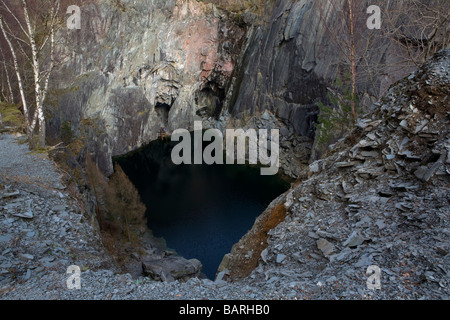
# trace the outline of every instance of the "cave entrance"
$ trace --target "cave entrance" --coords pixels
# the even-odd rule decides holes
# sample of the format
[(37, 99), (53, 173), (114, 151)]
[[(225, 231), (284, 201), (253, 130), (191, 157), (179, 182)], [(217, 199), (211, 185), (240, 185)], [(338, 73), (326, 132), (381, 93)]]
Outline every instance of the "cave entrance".
[(222, 112), (223, 107), (226, 94), (225, 90), (217, 84), (213, 82), (208, 82), (202, 90), (197, 93), (195, 99), (197, 107), (197, 111), (196, 114), (204, 118), (213, 117), (218, 120)]
[(177, 143), (158, 140), (125, 157), (115, 158), (114, 161), (118, 162), (139, 191), (142, 201), (146, 204), (148, 226), (156, 237), (164, 238), (168, 247), (187, 259), (195, 258), (201, 261), (203, 265), (202, 271), (209, 279), (214, 279), (219, 265), (224, 255), (230, 252), (233, 245), (252, 228), (255, 220), (275, 198), (290, 188), (290, 183), (277, 176), (260, 176), (260, 167), (245, 165), (174, 165), (171, 160), (171, 150)]
[(162, 127), (167, 127), (168, 125), (169, 116), (169, 112), (172, 106), (165, 103), (157, 102), (155, 106), (155, 110), (161, 122), (160, 125)]

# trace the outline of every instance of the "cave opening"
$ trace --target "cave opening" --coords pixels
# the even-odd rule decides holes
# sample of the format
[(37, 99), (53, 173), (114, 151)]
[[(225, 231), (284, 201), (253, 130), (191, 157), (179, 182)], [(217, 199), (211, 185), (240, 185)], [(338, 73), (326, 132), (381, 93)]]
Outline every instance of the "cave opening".
[(196, 94), (195, 101), (197, 105), (197, 110), (196, 115), (203, 117), (212, 117), (218, 120), (222, 112), (226, 95), (225, 90), (220, 86), (214, 82), (208, 82), (203, 89)]
[(290, 182), (279, 176), (260, 176), (260, 167), (247, 165), (174, 165), (171, 159), (171, 152), (176, 142), (157, 140), (131, 154), (112, 159), (119, 164), (138, 190), (142, 200), (147, 207), (147, 215), (148, 226), (154, 236), (165, 240), (168, 249), (174, 250), (180, 255), (188, 259), (195, 258), (203, 263), (202, 273), (211, 279), (215, 278), (216, 272), (224, 255), (230, 252), (233, 245), (252, 228), (255, 220), (274, 199), (290, 188)]
[(155, 106), (155, 110), (158, 115), (158, 116), (161, 121), (160, 126), (162, 127), (166, 127), (168, 126), (169, 114), (171, 107), (172, 106), (166, 103), (158, 102), (157, 102)]

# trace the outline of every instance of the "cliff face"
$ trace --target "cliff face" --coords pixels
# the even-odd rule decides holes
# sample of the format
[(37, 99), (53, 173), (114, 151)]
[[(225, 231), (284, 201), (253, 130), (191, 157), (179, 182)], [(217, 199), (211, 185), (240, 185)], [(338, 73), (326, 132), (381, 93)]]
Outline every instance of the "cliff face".
[[(345, 17), (338, 9), (343, 7), (344, 1), (323, 1), (302, 0), (298, 1), (276, 1), (266, 22), (252, 29), (249, 38), (241, 68), (230, 105), (231, 114), (236, 118), (248, 112), (252, 113), (268, 109), (278, 116), (296, 135), (314, 137), (313, 123), (317, 115), (317, 101), (326, 99), (327, 87), (336, 77), (350, 72), (347, 52), (343, 52), (344, 42), (348, 41), (349, 35), (338, 33)], [(358, 63), (358, 90), (366, 93), (366, 99), (381, 96), (391, 84), (406, 75), (413, 70), (399, 67), (399, 63), (403, 58), (399, 47), (384, 37), (381, 30), (369, 30), (365, 24), (370, 15), (365, 11), (374, 1), (362, 1), (358, 12), (359, 20), (355, 34), (355, 48), (361, 59)], [(384, 8), (389, 5), (392, 10), (399, 10), (406, 5), (401, 3), (387, 4), (383, 0), (376, 3)], [(377, 69), (383, 64), (383, 72)]]
[[(416, 72), (396, 83), (377, 104), (377, 109), (358, 120), (354, 129), (330, 149), (330, 156), (312, 163), (309, 168), (308, 177), (272, 202), (262, 215), (258, 217), (253, 227), (232, 249), (224, 258), (219, 269), (219, 277), (237, 280), (245, 278), (250, 285), (258, 283), (293, 297), (300, 293), (304, 298), (321, 299), (328, 297), (335, 299), (414, 299), (431, 295), (435, 300), (448, 298), (449, 269), (449, 244), (449, 228), (450, 136), (448, 91), (450, 87), (450, 48), (437, 54)], [(371, 290), (366, 284), (368, 267), (374, 265), (382, 270), (381, 290)]]
[(136, 3), (132, 1), (121, 1), (119, 6), (103, 1), (82, 7), (82, 30), (66, 30), (59, 36), (63, 43), (58, 56), (66, 58), (66, 62), (55, 73), (53, 96), (54, 107), (49, 122), (50, 132), (60, 135), (60, 129), (65, 123), (74, 132), (88, 138), (90, 152), (95, 154), (98, 162), (106, 172), (111, 172), (111, 156), (127, 153), (157, 138), (161, 127), (165, 127), (170, 131), (179, 128), (193, 129), (194, 118), (199, 114), (205, 117), (216, 116), (220, 114), (245, 34), (244, 30), (221, 16), (213, 6), (194, 1), (175, 1), (149, 0)]
[[(220, 4), (216, 1), (174, 0), (169, 1), (157, 0), (134, 1), (122, 0), (118, 2), (100, 1), (82, 6), (82, 30), (62, 30), (60, 36), (59, 56), (65, 58), (65, 63), (55, 72), (51, 114), (48, 125), (51, 136), (61, 135), (61, 128), (69, 127), (71, 131), (86, 138), (89, 152), (95, 155), (98, 163), (105, 172), (112, 172), (111, 156), (125, 154), (157, 138), (161, 126), (171, 131), (180, 128), (193, 129), (194, 119), (204, 120), (206, 125), (221, 128), (228, 126), (276, 127), (281, 129), (281, 165), (289, 175), (296, 177), (298, 164), (309, 160), (314, 136), (314, 124), (318, 114), (317, 101), (325, 99), (328, 85), (339, 71), (337, 65), (342, 62), (332, 38), (321, 17), (331, 25), (340, 23), (338, 13), (325, 2), (309, 0), (291, 1), (245, 1), (239, 5), (231, 0)], [(391, 69), (370, 79), (363, 76), (359, 79), (360, 89), (375, 96), (410, 70)], [(396, 49), (391, 42), (381, 39), (371, 43), (376, 50), (368, 64), (389, 61), (395, 64)], [(368, 45), (362, 40), (361, 46)]]

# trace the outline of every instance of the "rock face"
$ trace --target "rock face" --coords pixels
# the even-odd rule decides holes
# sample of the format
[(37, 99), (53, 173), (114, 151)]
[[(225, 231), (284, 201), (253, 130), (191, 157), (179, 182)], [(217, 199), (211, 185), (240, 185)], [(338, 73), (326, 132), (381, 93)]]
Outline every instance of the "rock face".
[[(360, 299), (370, 297), (389, 299), (431, 297), (448, 299), (449, 268), (450, 206), (449, 200), (450, 164), (449, 156), (450, 144), (450, 106), (448, 94), (450, 86), (450, 49), (442, 51), (418, 71), (390, 88), (385, 98), (375, 104), (376, 110), (360, 120), (352, 132), (333, 146), (329, 157), (311, 164), (310, 177), (274, 201), (258, 220), (269, 215), (279, 204), (287, 207), (286, 219), (268, 232), (267, 246), (256, 267), (249, 271), (248, 266), (254, 263), (244, 254), (253, 248), (246, 235), (225, 258), (221, 268), (230, 270), (230, 278), (235, 280), (248, 277), (250, 283), (262, 283), (273, 278), (281, 291), (286, 281), (295, 281), (294, 292), (305, 292), (305, 297), (314, 298), (332, 296), (337, 299), (355, 297)], [(372, 265), (378, 266), (382, 271), (381, 290), (373, 292), (366, 285), (366, 269)], [(257, 234), (256, 225), (248, 234)], [(279, 255), (288, 257), (280, 263)]]
[[(302, 151), (293, 150), (297, 145), (285, 147), (283, 153), (295, 158), (310, 160), (312, 143), (315, 135), (314, 123), (318, 121), (318, 101), (327, 102), (327, 89), (338, 75), (348, 73), (348, 59), (340, 48), (346, 35), (333, 34), (333, 29), (338, 28), (343, 18), (338, 11), (345, 1), (321, 1), (309, 0), (291, 1), (279, 0), (273, 2), (273, 7), (267, 15), (265, 23), (253, 26), (250, 30), (242, 61), (238, 68), (238, 73), (229, 102), (229, 109), (233, 118), (241, 119), (254, 114), (262, 114), (266, 109), (276, 115), (280, 123), (279, 128), (284, 131), (282, 138), (292, 143), (300, 138)], [(358, 67), (358, 91), (366, 93), (365, 100), (373, 101), (384, 93), (391, 84), (412, 72), (414, 68), (399, 67), (402, 54), (402, 49), (380, 34), (368, 29), (364, 26), (357, 27), (357, 49), (368, 48), (365, 64)], [(295, 160), (286, 159), (281, 168), (289, 168), (287, 175), (298, 177), (298, 172), (295, 172)], [(389, 5), (391, 11), (404, 10), (405, 2), (388, 3), (378, 3), (384, 7)], [(364, 70), (381, 65), (386, 66), (386, 72), (380, 73), (373, 70), (368, 74)], [(374, 3), (369, 1), (361, 1), (360, 8), (365, 9)], [(360, 15), (364, 21), (366, 15), (365, 10)]]
[(69, 125), (71, 130), (78, 135), (87, 137), (90, 151), (96, 156), (97, 161), (105, 172), (111, 172), (111, 156), (125, 154), (157, 138), (162, 126), (170, 132), (179, 128), (193, 129), (193, 121), (199, 115), (206, 117), (216, 117), (221, 113), (224, 101), (245, 34), (243, 29), (218, 14), (214, 6), (195, 1), (183, 1), (147, 0), (143, 1), (121, 1), (122, 5), (118, 7), (108, 2), (91, 3), (82, 7), (83, 23), (81, 30), (62, 31), (60, 37), (64, 43), (60, 47), (59, 56), (69, 60), (55, 74), (53, 97), (48, 99), (54, 102), (48, 128), (54, 135), (58, 135), (63, 125)]
[[(228, 126), (234, 128), (255, 125), (247, 119), (267, 121), (260, 118), (268, 111), (277, 118), (268, 122), (280, 128), (284, 158), (281, 165), (287, 174), (297, 178), (297, 165), (309, 161), (314, 135), (314, 124), (318, 114), (317, 101), (326, 99), (327, 87), (339, 71), (336, 66), (343, 61), (320, 18), (320, 12), (326, 12), (325, 19), (332, 25), (340, 22), (337, 14), (327, 3), (312, 0), (290, 1), (281, 0), (260, 2), (259, 16), (248, 12), (241, 16), (232, 10), (246, 6), (245, 2), (238, 5), (236, 1), (154, 0), (137, 1), (123, 0), (119, 2), (94, 1), (82, 7), (82, 30), (62, 30), (59, 36), (58, 56), (65, 61), (54, 74), (52, 91), (48, 99), (49, 108), (48, 127), (49, 139), (60, 136), (62, 131), (69, 130), (76, 136), (84, 138), (89, 153), (93, 154), (100, 167), (108, 174), (112, 171), (111, 156), (125, 154), (157, 138), (161, 127), (166, 127), (169, 133), (178, 128), (193, 129), (194, 120), (204, 120), (204, 129), (208, 126), (223, 129)], [(375, 96), (410, 70), (396, 68), (378, 74), (372, 82), (365, 78), (357, 79), (361, 90)], [(375, 51), (367, 63), (375, 65), (388, 61), (395, 65), (399, 49), (385, 39), (369, 44)], [(390, 6), (401, 6), (399, 2)]]

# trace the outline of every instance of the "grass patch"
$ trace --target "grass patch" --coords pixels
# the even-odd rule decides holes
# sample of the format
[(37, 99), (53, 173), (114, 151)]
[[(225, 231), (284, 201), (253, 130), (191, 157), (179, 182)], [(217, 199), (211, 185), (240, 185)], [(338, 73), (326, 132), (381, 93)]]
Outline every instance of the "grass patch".
[[(280, 202), (271, 209), (264, 212), (261, 216), (257, 218), (253, 227), (237, 244), (233, 246), (231, 261), (227, 267), (230, 271), (230, 279), (233, 281), (244, 278), (250, 275), (253, 270), (258, 266), (260, 256), (262, 252), (268, 245), (267, 241), (269, 231), (285, 220), (286, 214), (286, 209), (283, 202)], [(252, 251), (252, 255), (249, 259), (247, 255), (248, 251)]]
[(2, 125), (5, 127), (10, 127), (15, 128), (16, 131), (20, 131), (24, 129), (25, 125), (24, 124), (24, 118), (19, 105), (10, 104), (4, 103), (0, 103), (0, 111), (2, 118)]
[(47, 154), (50, 149), (51, 151), (51, 148), (47, 148), (39, 147), (35, 149), (34, 149), (31, 151), (25, 154), (28, 155), (32, 155), (43, 154)]

